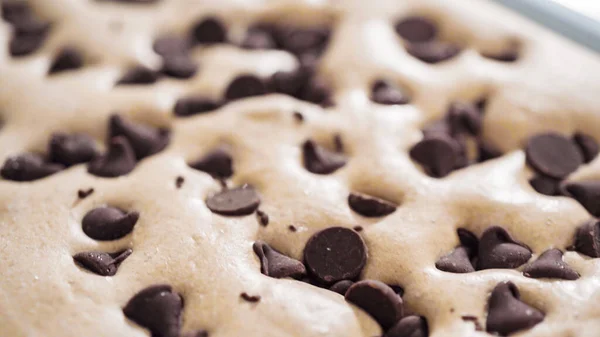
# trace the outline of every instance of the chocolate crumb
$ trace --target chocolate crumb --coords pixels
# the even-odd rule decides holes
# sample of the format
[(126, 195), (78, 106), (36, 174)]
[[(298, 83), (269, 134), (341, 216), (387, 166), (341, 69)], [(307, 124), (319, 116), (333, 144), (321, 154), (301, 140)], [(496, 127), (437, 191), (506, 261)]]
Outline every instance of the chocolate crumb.
[(475, 330), (478, 331), (483, 331), (483, 328), (479, 322), (478, 318), (476, 316), (470, 315), (464, 315), (460, 318), (464, 321), (469, 322), (473, 322), (475, 327)]
[(260, 224), (264, 227), (265, 227), (268, 225), (269, 221), (269, 217), (266, 213), (261, 210), (257, 209), (256, 214)]
[(297, 231), (297, 228), (293, 225), (289, 225), (288, 228), (290, 231), (295, 232)]
[(352, 228), (357, 232), (361, 232), (363, 229), (363, 227), (361, 226), (356, 226)]
[(304, 117), (302, 113), (295, 111), (294, 113), (293, 111), (293, 116), (298, 123), (303, 123), (304, 121)]
[(244, 292), (243, 291), (240, 295), (241, 298), (246, 301), (252, 303), (256, 303), (260, 301), (261, 297), (260, 295), (249, 295), (248, 293)]
[(94, 192), (94, 188), (90, 188), (86, 190), (81, 189), (79, 190), (78, 191), (78, 197), (79, 199), (83, 199), (87, 197), (93, 193)]
[(175, 184), (177, 189), (181, 188), (185, 180), (182, 176), (178, 176), (176, 179), (176, 180)]

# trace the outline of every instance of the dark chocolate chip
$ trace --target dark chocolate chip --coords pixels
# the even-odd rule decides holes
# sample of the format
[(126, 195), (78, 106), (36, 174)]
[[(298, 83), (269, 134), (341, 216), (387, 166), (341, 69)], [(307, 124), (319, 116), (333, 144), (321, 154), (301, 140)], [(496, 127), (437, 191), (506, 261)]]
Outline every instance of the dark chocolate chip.
[(533, 189), (537, 191), (538, 193), (550, 196), (555, 196), (560, 195), (560, 185), (561, 181), (557, 179), (552, 178), (541, 175), (537, 175), (529, 180), (529, 182)]
[(308, 82), (303, 88), (300, 94), (299, 98), (306, 101), (326, 107), (332, 106), (333, 104), (331, 96), (331, 91), (326, 81), (322, 79), (317, 77), (312, 77)]
[(442, 257), (435, 263), (435, 267), (440, 270), (453, 273), (468, 273), (476, 271), (471, 262), (472, 253), (470, 249), (463, 246), (459, 246), (450, 253)]
[(519, 59), (520, 55), (520, 49), (519, 44), (515, 43), (511, 45), (500, 51), (492, 52), (481, 52), (481, 55), (486, 58), (501, 62), (506, 62), (508, 63), (515, 62)]
[(109, 130), (110, 138), (121, 136), (127, 139), (133, 150), (138, 160), (161, 151), (169, 144), (170, 132), (166, 129), (153, 127), (139, 123), (135, 123), (115, 114), (109, 118)]
[(304, 249), (304, 259), (308, 269), (314, 277), (323, 282), (328, 283), (332, 283), (343, 280), (356, 278), (361, 272), (365, 265), (367, 257), (367, 248), (363, 240), (359, 234), (350, 229), (342, 227), (332, 227), (320, 231), (314, 234), (308, 241)]
[(269, 223), (269, 216), (263, 211), (259, 209), (257, 209), (256, 212), (256, 214), (260, 224), (264, 227), (266, 227)]
[(340, 294), (343, 296), (347, 291), (354, 283), (353, 281), (349, 280), (341, 280), (332, 285), (329, 289), (330, 290)]
[(596, 217), (600, 217), (600, 181), (580, 181), (578, 182), (569, 182), (562, 186), (562, 192), (578, 201), (589, 213)]
[(363, 231), (364, 228), (361, 226), (354, 226), (353, 229), (354, 230), (357, 232), (359, 232)]
[(458, 228), (457, 231), (457, 235), (462, 246), (469, 248), (472, 252), (473, 254), (477, 252), (479, 247), (479, 241), (476, 236), (475, 234), (474, 234), (470, 231), (463, 228)]
[(241, 48), (252, 49), (276, 49), (276, 42), (271, 30), (266, 27), (257, 25), (248, 29), (244, 38), (241, 44)]
[(579, 278), (579, 274), (566, 263), (562, 260), (563, 252), (555, 248), (546, 251), (539, 256), (537, 260), (527, 265), (523, 270), (523, 275), (527, 277), (538, 278), (556, 278), (568, 280), (574, 280)]
[(249, 295), (248, 293), (244, 292), (242, 292), (239, 297), (246, 301), (252, 303), (256, 303), (260, 301), (261, 297), (260, 295)]
[(118, 80), (117, 85), (146, 85), (155, 83), (158, 79), (158, 74), (153, 70), (147, 68), (143, 66), (136, 66), (126, 71), (124, 75)]
[(136, 160), (135, 155), (127, 139), (123, 137), (116, 137), (111, 140), (106, 153), (99, 157), (97, 157), (88, 164), (88, 172), (94, 175), (102, 177), (116, 177), (128, 174), (130, 172), (136, 167)]
[(380, 324), (385, 331), (394, 326), (403, 316), (403, 303), (402, 298), (395, 293), (388, 285), (376, 280), (361, 280), (350, 287), (345, 294), (345, 299), (361, 308), (374, 318)]
[(256, 241), (253, 245), (253, 250), (258, 257), (261, 264), (261, 274), (275, 278), (282, 278), (287, 277), (298, 278), (306, 274), (305, 266), (299, 261), (284, 255), (272, 248), (264, 242), (260, 241)]
[(328, 42), (330, 34), (330, 30), (324, 27), (310, 28), (287, 27), (281, 28), (277, 31), (277, 43), (279, 47), (292, 53), (298, 55), (308, 52), (315, 52), (319, 54), (324, 50)]
[(500, 268), (509, 269), (516, 268), (524, 264), (530, 259), (532, 255), (531, 251), (528, 247), (512, 238), (506, 230), (498, 226), (492, 226), (485, 230), (479, 243), (478, 260), (477, 270)]
[(406, 46), (407, 52), (414, 57), (422, 61), (430, 64), (434, 64), (446, 61), (451, 59), (458, 55), (461, 51), (460, 47), (458, 45), (451, 43), (439, 41), (432, 41), (434, 42), (420, 43), (411, 43)]
[(258, 207), (260, 203), (259, 195), (256, 192), (251, 186), (244, 185), (244, 186), (232, 189), (227, 189), (216, 194), (208, 198), (206, 202), (207, 207), (213, 212), (221, 215), (232, 216), (240, 216), (252, 214)]
[(184, 54), (178, 55), (170, 55), (163, 57), (163, 63), (161, 71), (164, 75), (175, 78), (182, 79), (188, 79), (194, 76), (198, 69), (198, 64), (190, 57)]
[(79, 50), (73, 47), (66, 47), (59, 51), (50, 67), (48, 73), (52, 74), (64, 71), (77, 69), (82, 67), (84, 63), (83, 55), (79, 51)]
[(231, 177), (233, 174), (233, 162), (231, 154), (227, 147), (223, 146), (220, 146), (207, 153), (199, 159), (189, 164), (190, 167), (207, 173), (216, 178), (223, 179)]
[(184, 177), (180, 176), (179, 175), (176, 179), (176, 180), (175, 184), (177, 189), (181, 188), (185, 180)]
[(529, 139), (525, 149), (527, 163), (537, 171), (547, 176), (554, 178), (561, 179), (573, 172), (583, 163), (583, 155), (575, 142), (565, 136), (555, 133), (546, 133), (533, 136)]
[(196, 43), (208, 44), (221, 43), (226, 41), (226, 28), (222, 22), (218, 18), (214, 17), (208, 17), (197, 23), (192, 29), (192, 36)]
[(469, 322), (473, 322), (475, 329), (475, 331), (483, 331), (483, 328), (479, 322), (479, 320), (477, 316), (469, 315), (464, 315), (460, 318), (464, 321)]
[(297, 228), (293, 225), (289, 225), (288, 228), (291, 232), (296, 232), (297, 230)]
[(46, 35), (44, 34), (29, 34), (25, 35), (14, 35), (9, 44), (9, 51), (11, 56), (15, 57), (19, 57), (28, 55), (33, 53), (39, 49), (45, 41)]
[(488, 301), (488, 312), (486, 326), (486, 331), (499, 334), (505, 336), (521, 330), (529, 329), (544, 320), (545, 315), (537, 309), (521, 301), (519, 292), (516, 286), (510, 281), (500, 283), (494, 288)]
[(479, 134), (481, 130), (482, 121), (482, 117), (480, 112), (474, 104), (466, 102), (455, 101), (451, 104), (447, 113), (448, 124), (449, 124), (451, 135), (464, 134), (466, 133), (475, 136)]
[(583, 224), (577, 228), (575, 236), (575, 250), (581, 253), (591, 257), (596, 258), (600, 257), (600, 221), (592, 219)]
[(245, 74), (247, 75), (241, 75), (232, 80), (228, 86), (225, 91), (224, 97), (228, 100), (234, 100), (253, 96), (257, 96), (266, 94), (267, 92), (265, 84), (263, 80), (253, 75)]
[(581, 133), (576, 133), (573, 137), (574, 142), (578, 145), (584, 158), (584, 162), (587, 163), (591, 162), (598, 154), (600, 152), (600, 148), (598, 142), (592, 137), (588, 135)]
[(436, 24), (428, 18), (420, 16), (412, 16), (404, 19), (397, 23), (395, 27), (396, 32), (405, 40), (409, 42), (427, 42), (435, 39), (438, 33), (438, 30)]
[(397, 206), (395, 204), (388, 201), (364, 194), (353, 192), (348, 196), (348, 202), (351, 209), (360, 214), (366, 217), (380, 217), (388, 215), (394, 212)]
[(98, 154), (94, 140), (89, 136), (85, 134), (75, 134), (55, 133), (50, 138), (48, 154), (50, 161), (62, 164), (66, 166), (70, 166), (81, 163), (87, 162), (93, 159)]
[(179, 337), (182, 317), (181, 316), (184, 304), (181, 295), (174, 291), (170, 285), (153, 285), (142, 290), (132, 297), (128, 302), (123, 309), (124, 315), (128, 318), (141, 326), (150, 330), (152, 337)]
[(80, 189), (77, 194), (79, 199), (83, 199), (88, 197), (89, 196), (94, 192), (94, 188), (90, 188), (86, 190)]
[(294, 112), (293, 115), (294, 119), (299, 123), (303, 123), (304, 121), (304, 115), (302, 113), (298, 112)]
[(174, 107), (174, 112), (176, 116), (185, 117), (204, 113), (218, 109), (220, 106), (220, 104), (214, 101), (201, 96), (191, 96), (178, 99)]
[(14, 0), (7, 0), (0, 2), (0, 6), (2, 17), (2, 19), (14, 25), (21, 21), (26, 20), (26, 18), (32, 15), (31, 9), (27, 3), (22, 1)]
[(298, 98), (300, 98), (303, 88), (307, 86), (312, 76), (310, 72), (303, 68), (300, 68), (293, 71), (279, 71), (274, 73), (271, 77), (268, 84), (270, 90), (275, 92), (292, 96)]
[(24, 153), (19, 155), (8, 157), (0, 170), (0, 174), (4, 179), (9, 180), (22, 182), (27, 181), (31, 181), (43, 178), (58, 172), (64, 168), (64, 166), (59, 164), (48, 163), (39, 155), (32, 153)]
[(404, 317), (399, 321), (390, 329), (382, 337), (429, 337), (429, 331), (427, 321), (424, 317), (414, 315), (410, 315)]
[(377, 80), (373, 85), (371, 89), (371, 100), (376, 103), (388, 105), (398, 105), (405, 104), (409, 103), (410, 99), (408, 95), (402, 90), (398, 87), (386, 81), (382, 80)]
[(345, 157), (342, 154), (333, 152), (326, 149), (311, 140), (307, 140), (303, 145), (303, 155), (304, 167), (310, 172), (317, 174), (331, 174), (345, 165), (347, 161)]
[(72, 257), (79, 265), (93, 273), (103, 276), (113, 276), (115, 275), (120, 264), (122, 262), (132, 253), (132, 249), (127, 249), (127, 250), (114, 253), (94, 252), (96, 251), (78, 253)]
[(93, 239), (101, 241), (106, 241), (119, 239), (131, 233), (139, 217), (139, 213), (134, 211), (126, 212), (120, 209), (109, 206), (104, 207), (99, 207), (92, 210), (87, 213), (82, 220), (82, 229), (86, 235)]
[(170, 35), (157, 38), (153, 44), (153, 50), (158, 54), (164, 57), (172, 55), (185, 55), (189, 50), (189, 41), (185, 39)]
[(431, 176), (439, 178), (444, 177), (452, 171), (456, 165), (459, 158), (459, 146), (456, 141), (448, 136), (445, 136), (441, 134), (437, 134), (425, 138), (411, 148), (410, 153), (411, 158), (423, 166), (424, 170)]

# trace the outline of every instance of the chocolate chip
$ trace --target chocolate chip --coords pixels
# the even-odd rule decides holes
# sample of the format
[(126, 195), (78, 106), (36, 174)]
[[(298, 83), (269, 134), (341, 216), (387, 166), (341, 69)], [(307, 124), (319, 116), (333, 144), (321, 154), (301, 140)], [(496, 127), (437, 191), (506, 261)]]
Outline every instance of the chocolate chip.
[(175, 184), (177, 189), (181, 188), (185, 180), (182, 176), (178, 176), (176, 179), (176, 180)]
[(185, 117), (204, 113), (218, 109), (220, 106), (220, 104), (216, 102), (206, 98), (202, 96), (192, 96), (188, 97), (185, 97), (178, 100), (177, 101), (174, 107), (174, 111), (175, 115), (181, 117)]
[(53, 74), (59, 72), (81, 68), (84, 62), (82, 54), (76, 48), (72, 47), (64, 47), (58, 54), (55, 58), (48, 72), (49, 74)]
[(109, 124), (109, 128), (110, 138), (121, 136), (127, 139), (133, 150), (138, 160), (161, 151), (168, 145), (170, 136), (167, 129), (153, 127), (139, 123), (135, 123), (125, 119), (118, 115), (115, 114), (110, 117)]
[(246, 301), (252, 303), (256, 303), (260, 301), (261, 297), (262, 296), (256, 295), (250, 295), (245, 292), (242, 292), (239, 297)]
[(376, 280), (361, 280), (350, 287), (345, 295), (345, 299), (361, 308), (374, 318), (380, 324), (385, 331), (392, 327), (400, 320), (403, 315), (403, 303), (402, 298), (395, 293), (388, 285)]
[(303, 88), (307, 86), (312, 76), (312, 73), (303, 68), (301, 68), (291, 71), (279, 71), (274, 73), (269, 80), (268, 86), (271, 91), (292, 96), (292, 97), (301, 98)]
[(598, 154), (600, 152), (600, 148), (598, 144), (594, 138), (588, 135), (581, 133), (576, 133), (573, 137), (573, 141), (578, 145), (584, 158), (584, 162), (587, 163), (591, 162)]
[(272, 248), (264, 242), (260, 241), (256, 241), (253, 245), (253, 250), (258, 257), (261, 264), (261, 274), (275, 278), (282, 278), (287, 277), (298, 278), (306, 274), (305, 266), (299, 261), (284, 255)]
[(244, 185), (244, 186), (232, 189), (228, 189), (220, 192), (208, 198), (206, 202), (207, 207), (213, 212), (221, 215), (232, 216), (239, 216), (252, 214), (258, 207), (260, 203), (260, 198), (254, 189), (250, 186)]
[(14, 1), (6, 0), (0, 3), (0, 7), (1, 11), (2, 19), (14, 25), (21, 21), (25, 20), (27, 17), (32, 15), (31, 9), (27, 3), (22, 1)]
[(170, 55), (163, 57), (163, 62), (161, 71), (164, 75), (180, 79), (188, 79), (194, 76), (198, 69), (198, 64), (188, 55), (183, 54), (181, 55)]
[(411, 148), (410, 153), (411, 158), (423, 166), (424, 170), (431, 176), (439, 178), (444, 177), (452, 171), (456, 165), (459, 158), (459, 146), (456, 141), (449, 137), (441, 134), (428, 136)]
[(547, 176), (554, 178), (561, 179), (573, 172), (583, 163), (583, 156), (577, 145), (570, 139), (562, 135), (555, 133), (546, 133), (533, 136), (529, 139), (525, 149), (527, 163), (537, 171)]
[(407, 52), (414, 57), (422, 61), (430, 64), (434, 64), (446, 61), (453, 58), (458, 55), (461, 51), (460, 47), (455, 44), (441, 41), (433, 41), (435, 42), (419, 43), (411, 43), (406, 46)]
[(333, 283), (342, 280), (349, 279), (353, 279), (360, 274), (365, 265), (367, 257), (367, 248), (363, 240), (359, 234), (350, 229), (342, 227), (332, 227), (320, 231), (314, 234), (308, 241), (304, 249), (304, 259), (308, 269), (314, 277), (323, 282), (328, 283)]
[(427, 321), (424, 317), (414, 315), (410, 315), (404, 317), (399, 321), (390, 329), (382, 337), (429, 337), (429, 331)]
[(470, 231), (463, 228), (458, 228), (457, 231), (457, 235), (462, 246), (466, 247), (472, 250), (473, 252), (474, 253), (478, 251), (479, 245), (479, 241), (475, 235)]
[(520, 53), (520, 47), (518, 43), (514, 43), (499, 52), (482, 52), (481, 55), (486, 58), (501, 62), (506, 62), (508, 63), (515, 62), (519, 59)]
[(557, 179), (552, 178), (541, 175), (537, 175), (532, 178), (529, 181), (530, 184), (538, 193), (550, 196), (555, 196), (560, 195), (560, 185), (561, 181)]
[(350, 287), (354, 284), (354, 282), (350, 280), (341, 280), (332, 285), (329, 289), (329, 290), (333, 291), (342, 295), (346, 295), (345, 294)]
[(54, 133), (50, 138), (48, 154), (50, 161), (68, 166), (69, 166), (90, 161), (98, 154), (94, 140), (89, 136), (85, 134), (77, 134)]
[(216, 178), (222, 179), (231, 177), (233, 174), (233, 170), (232, 157), (228, 148), (224, 146), (220, 146), (210, 151), (199, 159), (189, 164), (190, 167), (207, 173)]
[(226, 41), (226, 29), (222, 22), (218, 18), (214, 17), (208, 17), (197, 23), (192, 29), (192, 36), (197, 43), (208, 44), (221, 43)]
[(303, 156), (304, 166), (309, 172), (317, 174), (330, 174), (334, 172), (345, 165), (347, 161), (345, 157), (341, 154), (330, 151), (322, 147), (313, 141), (308, 139), (303, 145)]
[(164, 57), (171, 55), (185, 55), (189, 50), (189, 41), (185, 39), (170, 35), (157, 38), (153, 44), (153, 50), (158, 54)]
[(293, 225), (289, 225), (288, 228), (291, 232), (296, 232), (297, 230), (297, 228)]
[(73, 259), (84, 268), (93, 273), (103, 276), (113, 276), (115, 275), (120, 264), (122, 262), (132, 253), (132, 249), (126, 249), (128, 250), (112, 253), (97, 252), (95, 251), (79, 253), (73, 256)]
[(523, 275), (527, 277), (538, 278), (556, 278), (568, 280), (574, 280), (579, 278), (579, 274), (566, 263), (562, 260), (563, 252), (556, 248), (554, 249), (550, 249), (541, 254), (537, 260), (527, 265), (523, 270)]
[(405, 40), (409, 42), (427, 42), (435, 39), (438, 33), (437, 27), (433, 21), (423, 16), (412, 16), (404, 19), (396, 24), (395, 27), (396, 32)]
[(575, 250), (579, 252), (588, 256), (596, 258), (600, 257), (600, 221), (594, 220), (596, 219), (591, 219), (583, 224), (577, 228), (575, 236)]
[(177, 292), (173, 291), (171, 285), (154, 285), (144, 289), (133, 296), (123, 308), (123, 312), (126, 317), (143, 327), (150, 330), (152, 337), (179, 337), (182, 317), (181, 316), (184, 304), (182, 298)]
[(299, 112), (294, 112), (293, 115), (294, 119), (299, 123), (303, 123), (305, 118), (303, 114)]
[(16, 57), (20, 57), (28, 55), (33, 53), (41, 47), (44, 42), (46, 38), (46, 34), (22, 34), (13, 36), (9, 44), (9, 51), (11, 56)]
[(377, 80), (373, 85), (371, 89), (371, 100), (376, 103), (388, 105), (396, 105), (407, 104), (410, 100), (409, 96), (398, 87), (384, 80)]
[(354, 230), (357, 232), (359, 232), (363, 231), (364, 228), (361, 226), (354, 226), (353, 229)]
[(565, 183), (561, 190), (567, 195), (575, 199), (591, 214), (596, 217), (600, 217), (600, 181), (581, 181), (577, 182), (571, 182)]
[(477, 270), (500, 268), (509, 269), (518, 267), (526, 263), (532, 256), (531, 251), (528, 247), (512, 238), (506, 230), (498, 226), (493, 226), (485, 230), (479, 243), (478, 260)]
[(226, 89), (224, 97), (229, 100), (234, 100), (253, 96), (257, 96), (266, 94), (267, 92), (265, 84), (263, 80), (253, 75), (245, 74), (247, 75), (241, 75), (232, 80)]
[(469, 134), (474, 136), (479, 134), (481, 130), (482, 118), (480, 111), (474, 104), (466, 102), (456, 101), (451, 104), (447, 113), (448, 124), (449, 124), (451, 135), (464, 134)]
[(312, 77), (308, 82), (303, 88), (298, 98), (316, 104), (320, 105), (324, 107), (328, 107), (333, 105), (331, 98), (331, 91), (327, 83), (323, 79), (316, 77)]
[(45, 162), (41, 156), (33, 153), (24, 153), (19, 155), (8, 157), (0, 170), (0, 174), (4, 179), (9, 180), (22, 182), (40, 179), (51, 175), (64, 169), (64, 165), (49, 163)]
[(488, 301), (488, 312), (486, 326), (486, 331), (499, 334), (505, 336), (521, 330), (529, 329), (544, 320), (544, 313), (533, 307), (521, 301), (519, 292), (516, 286), (510, 281), (500, 283), (494, 288)]
[(440, 270), (453, 273), (468, 273), (476, 271), (471, 262), (472, 253), (470, 249), (464, 246), (459, 246), (450, 253), (442, 257), (435, 263), (435, 267)]
[(256, 214), (260, 224), (264, 227), (266, 227), (269, 223), (269, 217), (266, 213), (259, 209), (257, 209), (256, 212)]
[(143, 66), (137, 66), (128, 70), (118, 81), (115, 85), (146, 85), (155, 83), (158, 79), (158, 74), (154, 71)]
[(86, 190), (80, 189), (77, 194), (79, 199), (83, 199), (88, 197), (89, 196), (94, 192), (94, 188), (90, 188)]
[(364, 194), (353, 192), (348, 196), (348, 202), (351, 209), (363, 216), (368, 217), (380, 217), (388, 215), (392, 213), (396, 210), (396, 205), (388, 201)]
[(252, 49), (276, 49), (276, 42), (271, 30), (266, 27), (261, 25), (257, 25), (248, 29), (244, 38), (241, 44), (241, 48)]
[(325, 27), (308, 28), (288, 27), (283, 28), (279, 28), (277, 32), (277, 43), (279, 47), (292, 53), (298, 55), (308, 52), (315, 52), (319, 54), (324, 50), (328, 42), (330, 34), (330, 30)]
[(475, 331), (483, 331), (483, 328), (479, 322), (479, 320), (477, 316), (469, 315), (460, 316), (463, 321), (469, 322), (473, 322), (475, 329)]
[(127, 139), (123, 137), (115, 137), (110, 142), (107, 152), (103, 156), (97, 157), (88, 164), (88, 172), (94, 175), (102, 177), (116, 177), (128, 174), (130, 172), (135, 168), (136, 160), (134, 153)]
[(139, 213), (134, 211), (130, 212), (126, 212), (117, 208), (109, 206), (95, 208), (87, 213), (82, 220), (82, 229), (86, 235), (93, 239), (101, 241), (106, 241), (119, 239), (131, 233), (139, 217)]

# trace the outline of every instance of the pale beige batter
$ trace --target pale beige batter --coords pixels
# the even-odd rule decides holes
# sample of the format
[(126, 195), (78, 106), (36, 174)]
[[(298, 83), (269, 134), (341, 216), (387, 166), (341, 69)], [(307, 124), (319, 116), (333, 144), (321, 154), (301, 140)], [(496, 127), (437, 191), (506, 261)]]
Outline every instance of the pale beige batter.
[[(465, 227), (480, 235), (487, 226), (499, 224), (532, 248), (535, 257), (550, 247), (564, 248), (572, 243), (574, 228), (591, 216), (572, 198), (538, 195), (526, 181), (532, 174), (524, 161), (523, 140), (544, 129), (569, 134), (578, 130), (600, 139), (600, 57), (484, 0), (216, 0), (212, 1), (164, 0), (154, 5), (128, 6), (84, 0), (39, 0), (30, 2), (40, 15), (56, 23), (45, 46), (34, 55), (16, 59), (7, 54), (10, 25), (0, 23), (0, 118), (4, 124), (0, 132), (0, 159), (26, 151), (44, 151), (51, 132), (87, 132), (103, 144), (108, 116), (116, 111), (135, 120), (171, 128), (173, 138), (165, 151), (141, 161), (130, 175), (112, 179), (91, 176), (82, 164), (35, 182), (0, 182), (0, 336), (112, 336), (149, 336), (147, 331), (124, 317), (122, 307), (137, 291), (156, 283), (167, 283), (184, 296), (183, 332), (206, 328), (211, 337), (238, 336), (314, 336), (367, 337), (381, 335), (379, 324), (338, 294), (294, 280), (270, 278), (260, 273), (260, 264), (251, 248), (258, 239), (299, 260), (308, 237), (327, 226), (361, 227), (370, 255), (362, 277), (404, 286), (407, 310), (426, 316), (432, 337), (486, 336), (460, 317), (474, 314), (484, 326), (488, 294), (499, 281), (512, 280), (520, 289), (523, 300), (545, 312), (545, 321), (515, 336), (598, 337), (600, 329), (600, 261), (569, 251), (563, 257), (582, 277), (575, 281), (524, 278), (518, 270), (486, 270), (468, 274), (452, 274), (437, 270), (433, 263), (457, 245), (456, 227)], [(123, 71), (134, 64), (157, 65), (160, 59), (152, 52), (153, 39), (168, 32), (182, 33), (208, 12), (224, 18), (232, 40), (239, 41), (247, 24), (265, 18), (308, 23), (332, 22), (336, 32), (321, 63), (321, 71), (335, 89), (336, 106), (324, 112), (322, 108), (278, 94), (235, 101), (214, 113), (180, 119), (171, 112), (176, 99), (192, 92), (218, 98), (231, 79), (243, 71), (267, 76), (278, 70), (294, 69), (296, 60), (283, 51), (246, 51), (230, 45), (194, 48), (193, 54), (202, 67), (192, 80), (163, 80), (152, 86), (112, 87)], [(442, 179), (428, 178), (406, 153), (421, 137), (420, 127), (442, 115), (450, 101), (474, 100), (485, 94), (490, 98), (484, 121), (484, 138), (504, 151), (504, 157), (456, 171)], [(221, 187), (209, 176), (185, 164), (221, 143), (232, 145), (235, 173), (230, 185), (253, 184), (262, 197), (261, 209), (271, 218), (268, 227), (261, 227), (255, 216), (225, 217), (210, 213), (203, 200)], [(469, 46), (459, 57), (442, 64), (428, 66), (407, 54), (392, 27), (397, 19), (412, 14), (426, 14), (438, 20), (444, 36)], [(100, 242), (85, 236), (80, 221), (87, 211), (104, 203), (141, 213), (132, 235), (116, 241)], [(313, 175), (302, 167), (300, 144), (310, 137), (332, 148), (335, 132), (341, 135), (350, 162), (333, 175)], [(103, 277), (81, 270), (71, 257), (82, 250), (114, 251), (131, 247), (133, 251), (113, 277)], [(350, 191), (369, 193), (400, 204), (398, 210), (385, 218), (368, 219), (355, 214), (345, 201)], [(404, 84), (411, 90), (412, 104), (400, 106), (376, 105), (368, 100), (370, 82), (381, 77)], [(86, 68), (49, 77), (45, 75), (55, 52), (65, 44), (76, 45), (86, 53)], [(483, 58), (475, 50), (498, 51), (513, 39), (521, 40), (524, 52), (518, 63), (506, 64)], [(600, 160), (596, 159), (573, 174), (568, 180), (600, 178)], [(240, 300), (240, 292), (263, 297), (257, 305)], [(94, 187), (93, 195), (77, 203), (77, 190)], [(302, 111), (307, 122), (298, 125), (291, 112)], [(177, 175), (186, 178), (181, 190), (174, 187)]]

